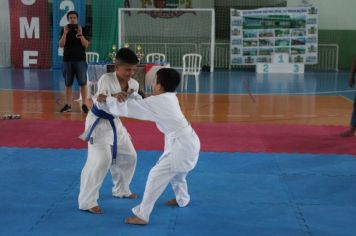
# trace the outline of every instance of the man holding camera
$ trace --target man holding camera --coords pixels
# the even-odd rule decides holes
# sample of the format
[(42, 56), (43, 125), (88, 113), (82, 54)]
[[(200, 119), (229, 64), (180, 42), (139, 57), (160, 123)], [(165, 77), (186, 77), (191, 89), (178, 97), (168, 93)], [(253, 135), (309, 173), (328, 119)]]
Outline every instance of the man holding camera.
[(84, 33), (82, 27), (78, 25), (78, 13), (75, 11), (69, 11), (67, 14), (67, 19), (69, 24), (64, 27), (61, 32), (61, 37), (59, 41), (59, 46), (64, 48), (63, 63), (63, 76), (65, 80), (65, 103), (64, 107), (59, 112), (71, 112), (72, 92), (72, 87), (75, 75), (77, 80), (80, 87), (80, 92), (82, 99), (82, 110), (84, 113), (88, 113), (87, 100), (87, 79), (86, 77), (87, 67), (85, 49), (89, 46), (89, 41), (85, 38)]

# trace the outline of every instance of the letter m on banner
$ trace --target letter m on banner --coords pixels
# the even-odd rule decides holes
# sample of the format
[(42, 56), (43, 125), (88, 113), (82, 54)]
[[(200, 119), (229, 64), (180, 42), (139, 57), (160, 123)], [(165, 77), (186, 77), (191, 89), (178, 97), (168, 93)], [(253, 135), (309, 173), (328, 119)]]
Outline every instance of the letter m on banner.
[[(39, 21), (39, 17), (32, 17), (31, 20), (30, 25), (28, 22), (27, 17), (20, 17), (20, 37), (21, 39), (28, 38), (34, 38), (39, 39), (40, 38), (39, 27), (40, 29)], [(33, 36), (34, 33), (34, 37)]]

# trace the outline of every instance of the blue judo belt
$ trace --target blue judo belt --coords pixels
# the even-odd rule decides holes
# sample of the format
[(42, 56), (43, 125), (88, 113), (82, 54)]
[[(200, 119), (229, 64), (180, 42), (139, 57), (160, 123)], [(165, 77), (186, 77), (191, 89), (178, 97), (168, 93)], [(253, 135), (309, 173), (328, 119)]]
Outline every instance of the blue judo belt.
[(105, 111), (98, 109), (96, 105), (94, 105), (92, 109), (91, 108), (92, 113), (98, 117), (93, 124), (88, 134), (85, 139), (87, 141), (89, 141), (92, 133), (100, 120), (100, 119), (104, 119), (109, 120), (111, 126), (113, 131), (114, 137), (113, 145), (112, 150), (112, 157), (113, 163), (114, 165), (116, 161), (117, 149), (117, 135), (116, 128), (114, 122), (115, 117), (110, 114), (105, 112)]

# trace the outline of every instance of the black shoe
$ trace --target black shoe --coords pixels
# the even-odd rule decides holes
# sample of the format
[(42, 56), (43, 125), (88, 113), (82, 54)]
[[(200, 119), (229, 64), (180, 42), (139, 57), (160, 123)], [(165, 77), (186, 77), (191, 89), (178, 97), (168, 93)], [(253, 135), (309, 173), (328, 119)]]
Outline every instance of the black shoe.
[(65, 106), (59, 111), (62, 112), (71, 112), (71, 106), (67, 104), (63, 105)]
[(82, 108), (83, 113), (88, 113), (89, 109), (88, 108), (84, 103), (81, 108)]

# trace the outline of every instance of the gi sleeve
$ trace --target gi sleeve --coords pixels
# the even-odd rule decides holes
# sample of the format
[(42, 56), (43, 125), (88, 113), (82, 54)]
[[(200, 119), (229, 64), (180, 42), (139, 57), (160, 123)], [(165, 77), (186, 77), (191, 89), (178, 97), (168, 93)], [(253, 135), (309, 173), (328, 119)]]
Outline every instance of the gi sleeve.
[(138, 119), (142, 120), (146, 120), (156, 122), (158, 117), (152, 109), (152, 99), (142, 99), (140, 95), (136, 93), (132, 93), (134, 94), (131, 94), (128, 100), (122, 103), (118, 102), (116, 98), (112, 97), (107, 97), (106, 102), (110, 112), (112, 114), (115, 116), (121, 116)]

